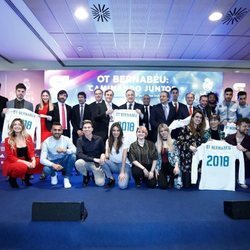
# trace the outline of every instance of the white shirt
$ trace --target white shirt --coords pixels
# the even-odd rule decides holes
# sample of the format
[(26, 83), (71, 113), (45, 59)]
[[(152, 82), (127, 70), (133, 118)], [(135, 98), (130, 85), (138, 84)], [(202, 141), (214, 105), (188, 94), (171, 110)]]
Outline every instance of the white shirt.
[(200, 160), (202, 160), (201, 173), (201, 181), (200, 179), (199, 189), (204, 190), (204, 189), (211, 190), (222, 190), (235, 191), (235, 160), (238, 159), (240, 164), (239, 167), (239, 174), (238, 179), (240, 184), (245, 184), (245, 166), (244, 161), (243, 152), (238, 150), (236, 146), (233, 146), (224, 141), (220, 140), (211, 140), (206, 143), (201, 145), (197, 150), (192, 159), (191, 178), (192, 184), (195, 184), (197, 180), (197, 171), (198, 165)]

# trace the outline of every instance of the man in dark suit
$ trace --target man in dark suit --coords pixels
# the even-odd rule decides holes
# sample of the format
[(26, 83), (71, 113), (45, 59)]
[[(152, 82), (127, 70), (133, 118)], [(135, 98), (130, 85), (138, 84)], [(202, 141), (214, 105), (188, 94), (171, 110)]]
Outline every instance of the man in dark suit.
[[(7, 108), (6, 107), (6, 103), (8, 102), (8, 99), (0, 95), (0, 143), (2, 140), (2, 134), (4, 119), (3, 109)], [(0, 91), (1, 89), (1, 82), (0, 84)]]
[(108, 137), (108, 135), (109, 123), (112, 118), (112, 114), (115, 109), (118, 109), (118, 106), (112, 103), (113, 98), (114, 96), (114, 92), (110, 89), (109, 89), (104, 92), (105, 101), (96, 105), (96, 110), (94, 118), (94, 131), (95, 135), (101, 136), (104, 142), (104, 144)]
[(192, 92), (188, 92), (185, 96), (186, 101), (187, 105), (186, 104), (189, 114), (189, 116), (191, 116), (195, 110), (196, 109), (198, 109), (194, 106), (195, 94)]
[(208, 99), (207, 95), (201, 95), (199, 99), (199, 105), (197, 105), (197, 108), (201, 110), (205, 117), (206, 118), (208, 119), (211, 115), (211, 110), (208, 105)]
[(139, 115), (140, 119), (139, 120), (139, 124), (142, 125), (143, 123), (143, 119), (144, 115), (143, 114), (143, 109), (144, 111), (143, 105), (135, 102), (135, 91), (131, 89), (128, 89), (126, 92), (126, 96), (127, 102), (119, 107), (119, 109), (127, 109), (136, 110), (136, 111)]
[[(171, 94), (172, 100), (169, 104), (170, 108), (174, 108), (176, 111), (176, 116), (174, 120), (182, 120), (188, 117), (189, 116), (189, 112), (187, 106), (184, 104), (178, 101), (179, 94), (179, 90), (177, 87), (173, 87), (171, 90)], [(180, 129), (181, 128), (178, 128), (173, 130), (172, 129), (171, 134), (172, 138), (177, 139)]]
[(57, 98), (58, 102), (54, 103), (55, 111), (54, 110), (55, 118), (55, 122), (60, 122), (61, 126), (62, 124), (63, 131), (63, 135), (69, 137), (71, 136), (70, 129), (70, 124), (72, 113), (72, 107), (66, 104), (65, 103), (68, 97), (68, 95), (66, 91), (64, 90), (60, 90), (57, 95)]
[(78, 138), (83, 135), (82, 126), (83, 128), (83, 121), (86, 120), (91, 120), (91, 112), (90, 108), (88, 104), (86, 104), (86, 93), (84, 92), (79, 92), (78, 95), (77, 94), (79, 104), (73, 106), (72, 111), (72, 116), (71, 121), (73, 129), (72, 136), (74, 145), (77, 146), (77, 144), (76, 143)]
[[(7, 108), (13, 108), (20, 109), (24, 108), (29, 110), (33, 112), (33, 104), (25, 100), (24, 97), (26, 93), (26, 86), (22, 83), (18, 83), (16, 86), (16, 98), (7, 102), (6, 105)], [(7, 111), (8, 110), (5, 110), (5, 114)]]
[(143, 116), (144, 114), (143, 121), (143, 126), (147, 127), (148, 133), (147, 139), (151, 141), (153, 140), (152, 133), (152, 128), (150, 123), (150, 119), (152, 107), (150, 104), (150, 100), (151, 100), (149, 95), (147, 94), (145, 94), (142, 99), (143, 105)]
[(171, 91), (172, 101), (168, 104), (171, 106), (175, 108), (176, 112), (176, 119), (184, 119), (188, 117), (189, 116), (189, 112), (187, 106), (184, 104), (178, 101), (179, 93), (179, 89), (176, 87), (172, 88)]
[(151, 113), (150, 122), (152, 127), (153, 135), (153, 141), (155, 142), (157, 139), (157, 131), (159, 124), (164, 123), (168, 125), (169, 126), (175, 118), (176, 116), (176, 111), (174, 107), (169, 105), (168, 103), (169, 99), (169, 93), (166, 91), (161, 91), (160, 96), (160, 103), (156, 105), (153, 106)]

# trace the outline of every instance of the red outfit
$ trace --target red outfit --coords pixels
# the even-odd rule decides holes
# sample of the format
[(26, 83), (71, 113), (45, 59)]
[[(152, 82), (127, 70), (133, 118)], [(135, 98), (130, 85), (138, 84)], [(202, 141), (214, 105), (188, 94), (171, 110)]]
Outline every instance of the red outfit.
[[(36, 157), (36, 167), (33, 169), (28, 168), (24, 163), (20, 162), (18, 162), (19, 158), (17, 156), (17, 151), (16, 146), (13, 150), (8, 142), (9, 138), (5, 138), (5, 145), (6, 159), (4, 160), (3, 167), (3, 176), (9, 176), (15, 178), (22, 178), (22, 180), (25, 176), (25, 174), (38, 174), (42, 172), (43, 168), (38, 157)], [(31, 162), (31, 158), (35, 156), (34, 145), (31, 136), (28, 136), (26, 140), (26, 144), (28, 149), (28, 157)]]
[[(46, 125), (46, 118), (40, 118), (41, 122), (41, 142), (42, 142), (50, 136), (52, 135), (51, 131), (49, 131)], [(48, 109), (49, 105), (48, 103), (44, 103), (43, 109), (41, 111), (39, 108), (38, 113), (39, 114), (47, 115), (48, 113)]]

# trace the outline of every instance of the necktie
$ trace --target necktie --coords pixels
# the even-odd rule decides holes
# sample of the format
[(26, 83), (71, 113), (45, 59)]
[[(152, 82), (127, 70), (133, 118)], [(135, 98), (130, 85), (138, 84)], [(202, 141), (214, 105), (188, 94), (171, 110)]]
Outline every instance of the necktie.
[(163, 106), (165, 117), (166, 121), (168, 117), (168, 110), (167, 105), (165, 105)]
[(148, 106), (144, 106), (144, 115), (145, 125), (148, 130), (149, 128), (149, 117)]
[(177, 102), (174, 102), (174, 106), (177, 113), (178, 111), (178, 109)]
[(65, 109), (65, 105), (63, 102), (62, 107), (62, 112), (61, 116), (62, 120), (62, 128), (65, 129), (66, 129), (66, 120)]
[(83, 121), (83, 104), (80, 104), (80, 119), (79, 128), (83, 128), (82, 127), (83, 123), (82, 125)]
[(129, 109), (132, 109), (132, 103), (129, 104)]
[(192, 110), (192, 106), (190, 104), (189, 109), (189, 114), (192, 115), (193, 111)]

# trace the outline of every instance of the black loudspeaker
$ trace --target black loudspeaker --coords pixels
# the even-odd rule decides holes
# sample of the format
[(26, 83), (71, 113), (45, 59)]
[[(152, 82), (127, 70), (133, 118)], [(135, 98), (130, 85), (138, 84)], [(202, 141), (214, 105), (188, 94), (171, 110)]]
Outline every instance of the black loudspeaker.
[(250, 219), (250, 201), (224, 201), (224, 213), (230, 217), (234, 219)]
[(88, 214), (87, 210), (84, 204), (84, 202), (33, 202), (32, 207), (32, 221), (79, 221), (79, 220), (83, 221), (87, 218)]

